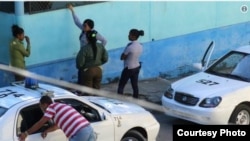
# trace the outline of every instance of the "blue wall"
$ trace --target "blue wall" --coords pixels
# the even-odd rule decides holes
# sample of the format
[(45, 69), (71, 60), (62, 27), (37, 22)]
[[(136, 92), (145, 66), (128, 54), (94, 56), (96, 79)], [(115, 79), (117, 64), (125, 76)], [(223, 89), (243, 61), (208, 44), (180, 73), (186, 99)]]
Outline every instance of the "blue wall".
[[(178, 77), (181, 75), (188, 75), (197, 71), (192, 65), (195, 62), (199, 62), (202, 58), (204, 53), (211, 41), (215, 41), (215, 47), (214, 52), (211, 59), (214, 60), (231, 49), (248, 44), (249, 44), (250, 40), (250, 22), (243, 23), (204, 31), (198, 32), (170, 38), (149, 42), (143, 43), (144, 49), (143, 53), (140, 59), (143, 63), (142, 68), (140, 75), (140, 79), (146, 79), (156, 77), (163, 77), (168, 79)], [(77, 70), (75, 68), (75, 58), (72, 58), (64, 60), (60, 60), (57, 62), (52, 62), (45, 64), (34, 65), (29, 67), (30, 70), (34, 72), (59, 79), (74, 82), (76, 81), (77, 74)], [(103, 66), (104, 77), (103, 78), (103, 83), (107, 83), (111, 82), (116, 81), (120, 75), (122, 68), (123, 63), (119, 59), (120, 55), (124, 48), (109, 50), (109, 59), (108, 63)]]
[[(145, 35), (139, 39), (144, 46), (144, 51), (141, 60), (143, 63), (140, 79), (145, 79), (159, 76), (169, 78), (177, 77), (179, 75), (184, 75), (189, 74), (195, 71), (190, 65), (194, 62), (199, 62), (206, 48), (212, 40), (215, 41), (215, 53), (212, 57), (215, 59), (230, 49), (239, 46), (249, 44), (250, 39), (249, 36), (250, 12), (242, 13), (240, 9), (242, 5), (250, 5), (250, 2), (163, 2), (138, 2), (107, 2), (83, 6), (75, 7), (75, 11), (81, 20), (88, 18), (92, 18), (95, 22), (95, 29), (108, 39), (107, 49), (110, 57), (108, 63), (103, 66), (103, 70), (104, 74), (103, 83), (107, 83), (112, 81), (116, 81), (120, 75), (123, 63), (119, 59), (120, 55), (128, 41), (127, 37), (129, 29), (133, 28), (144, 29)], [(75, 56), (79, 49), (79, 38), (80, 31), (74, 24), (70, 11), (67, 9), (61, 9), (48, 12), (33, 14), (25, 14), (17, 16), (14, 14), (0, 13), (1, 20), (0, 25), (0, 62), (9, 65), (8, 45), (11, 38), (12, 38), (10, 30), (12, 24), (18, 24), (24, 28), (26, 33), (31, 39), (32, 51), (30, 57), (26, 58), (28, 69), (33, 72), (58, 79), (74, 82), (76, 81), (77, 73), (75, 66)], [(5, 85), (13, 80), (12, 74), (5, 72), (0, 72), (0, 77), (4, 78), (0, 80), (0, 85)]]

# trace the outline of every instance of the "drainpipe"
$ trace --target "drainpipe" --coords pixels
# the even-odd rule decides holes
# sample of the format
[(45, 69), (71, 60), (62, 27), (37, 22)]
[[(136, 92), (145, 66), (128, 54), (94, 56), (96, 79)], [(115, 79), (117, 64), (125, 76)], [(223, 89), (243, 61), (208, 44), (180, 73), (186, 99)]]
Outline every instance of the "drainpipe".
[(24, 14), (24, 1), (15, 1), (15, 6), (14, 4), (15, 8), (15, 9), (16, 22), (18, 23), (15, 23), (19, 26), (23, 27), (23, 18), (22, 18)]

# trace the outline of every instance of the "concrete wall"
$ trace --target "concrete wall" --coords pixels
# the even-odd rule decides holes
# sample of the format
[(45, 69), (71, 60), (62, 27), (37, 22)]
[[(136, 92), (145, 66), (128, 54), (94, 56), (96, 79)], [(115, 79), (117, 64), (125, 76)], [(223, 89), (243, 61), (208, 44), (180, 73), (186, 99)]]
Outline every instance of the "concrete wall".
[[(155, 2), (151, 1), (145, 2), (121, 2), (107, 2), (90, 5), (75, 7), (75, 11), (81, 20), (88, 18), (92, 18), (95, 22), (95, 29), (108, 39), (108, 43), (106, 47), (109, 52), (109, 62), (103, 66), (104, 70), (104, 74), (103, 83), (106, 83), (117, 80), (122, 70), (122, 62), (118, 59), (121, 53), (128, 41), (127, 37), (129, 29), (133, 28), (144, 29), (145, 35), (138, 40), (144, 44), (144, 51), (141, 60), (143, 64), (142, 70), (140, 74), (140, 79), (145, 79), (160, 76), (169, 78), (187, 74), (194, 71), (191, 66), (192, 62), (199, 62), (206, 48), (212, 40), (216, 43), (214, 59), (223, 54), (230, 49), (242, 45), (249, 44), (250, 39), (249, 30), (250, 32), (249, 23), (250, 15), (248, 11), (244, 13), (241, 10), (242, 5), (250, 6), (250, 2), (218, 2), (214, 1), (208, 2), (184, 2), (162, 1)], [(12, 37), (10, 31), (11, 25), (17, 23), (17, 19), (22, 19), (21, 26), (25, 29), (25, 33), (31, 38), (32, 49), (32, 53), (30, 57), (26, 59), (28, 69), (33, 72), (58, 79), (75, 82), (77, 75), (75, 65), (75, 56), (79, 49), (79, 38), (80, 31), (74, 24), (70, 11), (67, 9), (62, 9), (49, 12), (39, 13), (30, 15), (25, 14), (18, 17), (14, 14), (0, 13), (0, 18), (5, 20), (0, 22), (0, 62), (4, 64), (9, 64), (8, 47), (9, 41)], [(12, 80), (10, 73), (2, 72), (0, 74), (4, 79), (0, 80), (0, 84), (4, 85)]]

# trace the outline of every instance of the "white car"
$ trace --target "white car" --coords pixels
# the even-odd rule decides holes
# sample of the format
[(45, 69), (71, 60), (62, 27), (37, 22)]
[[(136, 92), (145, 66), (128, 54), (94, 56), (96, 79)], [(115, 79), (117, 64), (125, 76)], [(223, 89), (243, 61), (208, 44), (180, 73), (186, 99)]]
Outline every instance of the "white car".
[[(216, 124), (225, 124), (250, 125), (250, 46), (248, 45), (230, 51), (217, 60), (212, 63), (213, 64), (208, 65), (209, 60), (205, 61), (202, 61), (203, 70), (197, 73), (174, 82), (168, 87), (162, 97), (162, 105), (164, 110), (167, 115), (194, 122), (195, 123), (207, 125)], [(214, 46), (212, 44), (208, 50), (213, 50)], [(204, 57), (205, 58), (209, 59), (211, 57)], [(212, 51), (210, 51), (210, 56)]]
[[(134, 104), (125, 102), (118, 100), (95, 96), (78, 96), (64, 89), (52, 85), (39, 83), (38, 87), (30, 88), (25, 87), (24, 82), (15, 82), (10, 86), (0, 88), (0, 141), (18, 141), (18, 135), (29, 128), (43, 116), (43, 113), (39, 107), (39, 102), (41, 95), (47, 94), (52, 96), (55, 102), (61, 102), (69, 104), (79, 111), (81, 114), (89, 120), (97, 136), (97, 141), (155, 141), (159, 131), (160, 125), (151, 113), (139, 106)], [(26, 141), (68, 141), (61, 129), (48, 133), (47, 137), (44, 140), (41, 136), (41, 132), (52, 124), (49, 122), (36, 132), (30, 135), (26, 139)]]

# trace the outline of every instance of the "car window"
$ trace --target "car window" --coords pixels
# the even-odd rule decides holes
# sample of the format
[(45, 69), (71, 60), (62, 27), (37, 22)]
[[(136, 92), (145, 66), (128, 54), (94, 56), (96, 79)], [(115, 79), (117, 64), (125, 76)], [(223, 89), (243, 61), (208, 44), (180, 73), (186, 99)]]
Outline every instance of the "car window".
[(208, 68), (208, 65), (209, 67), (212, 63), (212, 61), (210, 59), (214, 49), (214, 42), (212, 41), (209, 45), (201, 61), (202, 65), (203, 68), (204, 66), (204, 69)]
[(250, 55), (245, 53), (235, 52), (231, 52), (220, 59), (214, 64), (205, 72), (210, 73), (211, 73), (225, 77), (241, 80), (249, 82), (250, 80), (250, 72), (248, 71), (250, 68)]
[(232, 72), (232, 74), (237, 75), (242, 77), (246, 77), (246, 78), (250, 79), (250, 70), (249, 72), (250, 68), (250, 55), (249, 55), (245, 56), (245, 57), (241, 59)]
[[(43, 114), (42, 110), (40, 109), (39, 104), (34, 104), (36, 105), (29, 106), (21, 110), (17, 118), (17, 128), (16, 126), (17, 135), (18, 135), (22, 132), (26, 131), (27, 130), (38, 121), (42, 118)], [(67, 104), (72, 106), (90, 122), (94, 122), (101, 121), (100, 115), (99, 114), (97, 110), (86, 104), (74, 99), (58, 99), (54, 101)], [(49, 121), (42, 127), (37, 131), (33, 133), (33, 134), (42, 132), (54, 124), (53, 121)], [(5, 110), (3, 107), (3, 111)], [(0, 108), (1, 110), (1, 106)]]
[[(17, 129), (17, 135), (27, 130), (32, 126), (38, 121), (42, 118), (43, 114), (43, 113), (38, 104), (34, 104), (36, 105), (29, 106), (21, 110), (19, 114), (18, 115), (17, 122), (17, 126), (16, 131)], [(40, 128), (40, 129), (33, 133), (33, 134), (37, 133), (41, 133), (42, 132), (48, 128), (52, 125), (54, 124), (52, 123), (54, 122), (50, 121), (46, 123), (45, 123), (43, 127)]]
[(83, 103), (80, 101), (73, 99), (58, 99), (54, 101), (57, 102), (58, 102), (67, 104), (72, 106), (73, 107), (82, 115), (90, 122), (94, 122), (101, 121), (100, 115), (99, 114), (97, 110), (90, 106), (84, 103)]
[(238, 53), (231, 53), (227, 55), (219, 60), (208, 69), (208, 71), (210, 71), (220, 73), (225, 73), (229, 74), (232, 73), (232, 72), (236, 66), (245, 55), (246, 54)]

